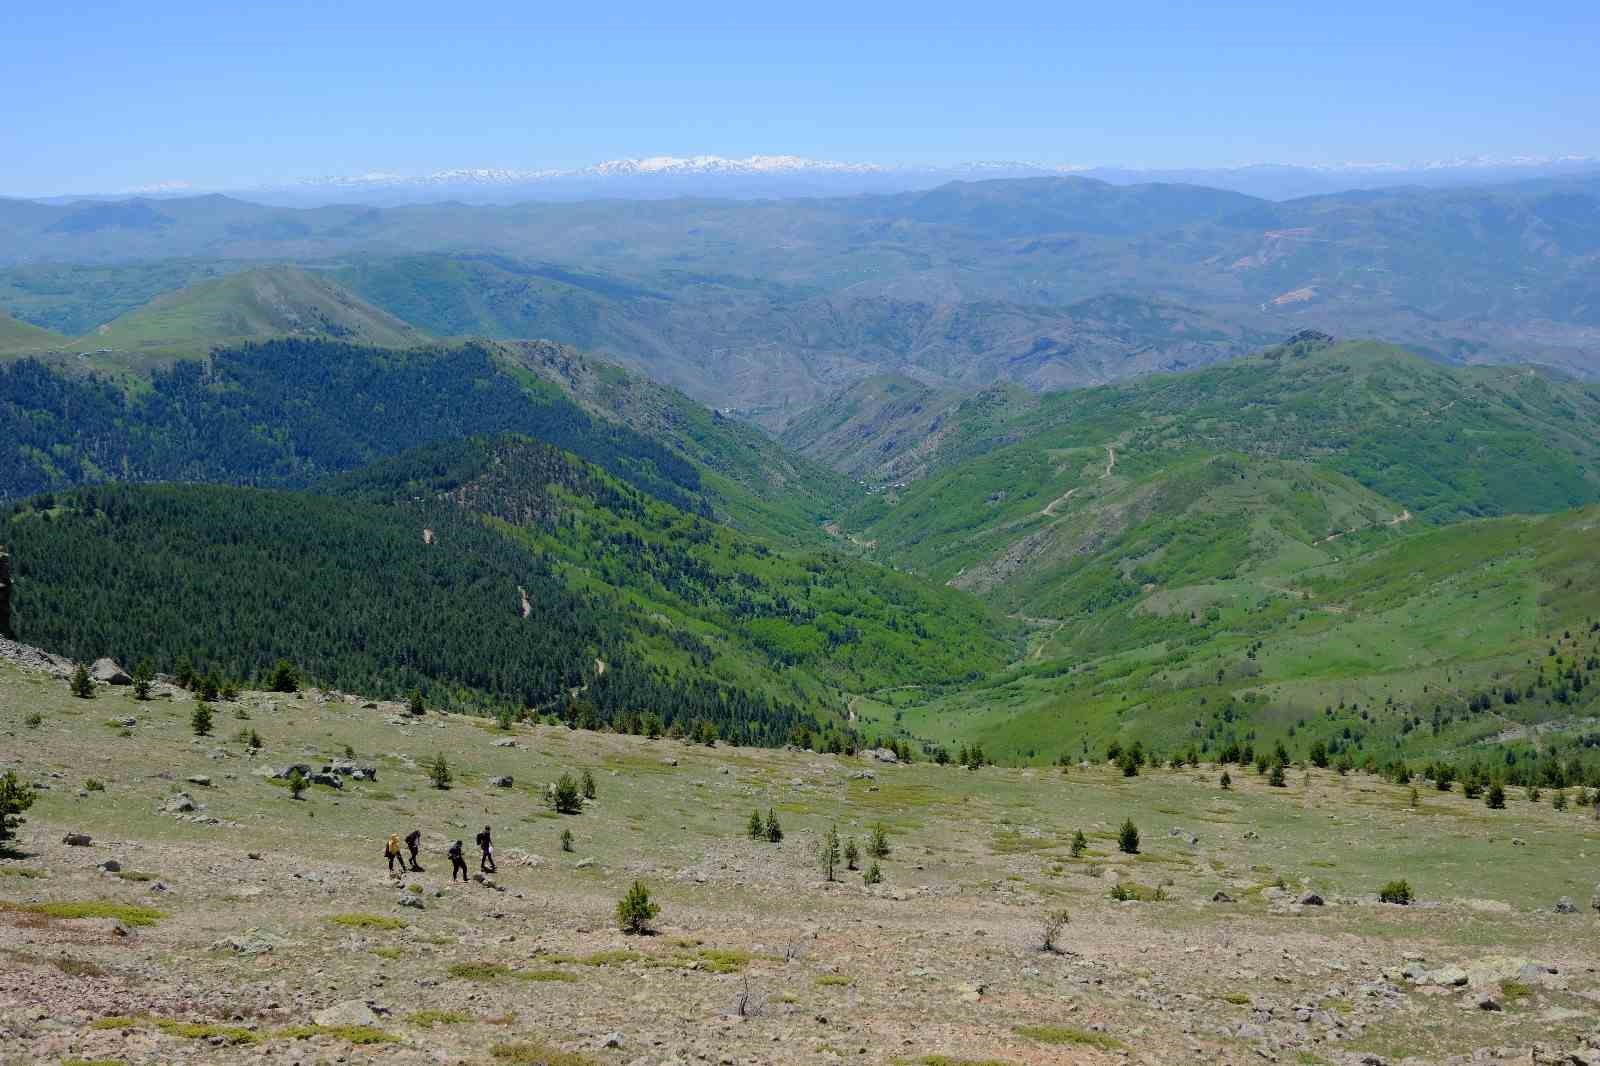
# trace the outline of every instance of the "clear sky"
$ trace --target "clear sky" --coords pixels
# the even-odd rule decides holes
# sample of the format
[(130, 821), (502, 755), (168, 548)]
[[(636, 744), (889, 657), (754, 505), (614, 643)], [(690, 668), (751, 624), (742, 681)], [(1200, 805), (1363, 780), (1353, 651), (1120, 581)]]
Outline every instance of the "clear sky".
[(8, 0), (0, 20), (0, 195), (116, 191), (178, 180), (212, 188), (371, 170), (413, 173), (467, 166), (568, 167), (620, 156), (785, 153), (855, 161), (931, 163), (1002, 159), (1051, 164), (1170, 166), (1425, 160), (1472, 155), (1600, 155), (1600, 5), (1584, 0), (1506, 4), (1427, 0), (1326, 4), (1198, 2), (1184, 3), (829, 2), (712, 4), (675, 0), (545, 3), (276, 0), (272, 3)]

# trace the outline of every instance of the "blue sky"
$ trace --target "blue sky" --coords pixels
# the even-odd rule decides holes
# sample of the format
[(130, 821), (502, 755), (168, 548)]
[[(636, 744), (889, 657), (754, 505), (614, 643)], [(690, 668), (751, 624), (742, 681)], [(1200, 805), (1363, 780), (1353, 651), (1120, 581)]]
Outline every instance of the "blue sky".
[(1006, 159), (1053, 164), (1172, 166), (1422, 160), (1470, 155), (1600, 155), (1600, 79), (1595, 78), (1600, 6), (1589, 2), (1507, 5), (1420, 3), (1269, 4), (855, 3), (437, 3), (284, 0), (270, 4), (12, 1), (3, 19), (6, 61), (0, 72), (0, 195), (111, 191), (179, 180), (210, 188), (377, 170), (415, 173), (460, 166), (561, 167), (633, 155), (793, 153), (831, 159), (911, 163)]

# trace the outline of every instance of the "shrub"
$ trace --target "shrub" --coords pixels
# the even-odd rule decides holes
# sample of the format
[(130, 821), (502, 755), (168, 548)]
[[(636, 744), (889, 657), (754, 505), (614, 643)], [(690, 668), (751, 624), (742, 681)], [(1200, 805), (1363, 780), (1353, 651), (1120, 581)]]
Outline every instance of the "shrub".
[(563, 829), (560, 838), (560, 847), (563, 852), (574, 852), (574, 839), (570, 829)]
[(1490, 809), (1505, 809), (1506, 805), (1505, 792), (1503, 787), (1499, 782), (1491, 784), (1485, 797), (1486, 806)]
[(1552, 808), (1559, 811), (1567, 810), (1568, 804), (1567, 796), (1564, 790), (1558, 789), (1552, 794), (1551, 801)]
[(1167, 900), (1167, 895), (1164, 889), (1160, 887), (1151, 888), (1131, 882), (1118, 882), (1108, 893), (1110, 899), (1119, 902), (1135, 901), (1142, 902), (1158, 902)]
[(558, 780), (551, 797), (551, 801), (556, 811), (562, 814), (576, 814), (581, 810), (582, 802), (578, 784), (569, 773), (564, 772)]
[(890, 847), (885, 827), (881, 822), (875, 824), (869, 838), (867, 846), (867, 853), (874, 858), (881, 859), (888, 857), (890, 853)]
[(449, 789), (453, 781), (453, 774), (445, 758), (442, 753), (437, 753), (429, 766), (429, 776), (432, 787), (441, 790)]
[(71, 677), (69, 684), (72, 694), (83, 699), (91, 699), (95, 697), (94, 683), (85, 666), (79, 665)]
[(1125, 820), (1119, 830), (1118, 838), (1120, 851), (1127, 854), (1135, 854), (1139, 853), (1140, 838), (1139, 831), (1130, 817)]
[(501, 708), (496, 715), (496, 719), (497, 727), (503, 731), (510, 731), (514, 723), (514, 717), (512, 711), (508, 708)]
[(852, 837), (845, 843), (844, 854), (847, 869), (853, 871), (857, 870), (860, 857), (860, 850), (854, 837)]
[(1270, 787), (1284, 788), (1287, 784), (1283, 765), (1279, 763), (1274, 763), (1271, 767), (1267, 782)]
[(1380, 887), (1379, 898), (1381, 902), (1399, 905), (1408, 905), (1414, 901), (1413, 891), (1406, 880), (1400, 879), (1391, 881)]
[(263, 746), (263, 741), (253, 727), (248, 730), (244, 740), (246, 747), (252, 751), (259, 751)]
[(1073, 858), (1081, 857), (1083, 853), (1087, 850), (1088, 844), (1087, 838), (1081, 830), (1077, 830), (1074, 834), (1070, 847), (1070, 853)]
[(784, 835), (774, 809), (769, 809), (766, 819), (765, 828), (765, 837), (770, 842), (776, 843), (782, 840)]
[(1053, 953), (1060, 951), (1057, 941), (1070, 919), (1069, 911), (1065, 908), (1058, 908), (1047, 912), (1042, 919), (1041, 928), (1041, 950)]
[(765, 824), (759, 810), (752, 810), (747, 826), (747, 834), (751, 840), (766, 840), (766, 831)]
[(18, 780), (14, 771), (7, 771), (0, 779), (0, 843), (12, 839), (15, 829), (24, 819), (18, 817), (35, 803), (36, 794), (32, 786), (23, 783)]
[(209, 704), (204, 702), (197, 702), (191, 716), (190, 723), (195, 736), (204, 737), (210, 735), (213, 725), (213, 714)]
[(1230, 790), (1232, 781), (1231, 776), (1228, 771), (1224, 770), (1220, 776), (1219, 783), (1222, 790)]
[(36, 711), (28, 713), (25, 717), (24, 722), (27, 728), (32, 729), (38, 729), (42, 724), (44, 719), (41, 713)]
[(1313, 766), (1325, 770), (1329, 764), (1329, 756), (1326, 744), (1319, 739), (1313, 743), (1309, 750), (1308, 757)]
[(1105, 1051), (1115, 1051), (1125, 1047), (1123, 1043), (1105, 1034), (1068, 1026), (1046, 1025), (1023, 1025), (1016, 1028), (1018, 1034), (1046, 1044), (1061, 1045), (1082, 1045)]
[(616, 912), (619, 925), (624, 933), (633, 934), (645, 934), (651, 931), (650, 924), (659, 912), (659, 906), (651, 901), (648, 891), (640, 881), (635, 881), (627, 893), (617, 905)]
[(86, 791), (96, 792), (105, 790), (104, 784), (96, 778), (88, 778), (85, 782), (84, 787)]
[(294, 769), (287, 779), (292, 798), (298, 800), (308, 786), (308, 781), (299, 769)]
[(419, 688), (413, 688), (408, 696), (407, 707), (408, 713), (414, 716), (422, 716), (425, 712), (425, 707), (422, 695)]
[(1417, 788), (1411, 787), (1409, 793), (1409, 807), (1415, 809), (1419, 807), (1420, 799)]
[(865, 885), (870, 886), (878, 884), (882, 882), (883, 878), (881, 870), (877, 862), (873, 862), (871, 866), (863, 873), (863, 880)]
[(268, 680), (269, 689), (274, 692), (285, 693), (292, 693), (298, 691), (300, 680), (299, 671), (285, 659), (279, 659), (276, 664)]
[(582, 794), (585, 799), (595, 799), (597, 794), (596, 783), (592, 773), (587, 768), (582, 771), (581, 778), (581, 786)]

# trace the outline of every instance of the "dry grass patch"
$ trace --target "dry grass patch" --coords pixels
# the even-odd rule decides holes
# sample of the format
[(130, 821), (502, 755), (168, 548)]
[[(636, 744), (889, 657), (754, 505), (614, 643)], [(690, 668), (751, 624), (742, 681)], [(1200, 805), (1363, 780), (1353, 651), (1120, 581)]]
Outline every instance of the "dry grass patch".
[(496, 1062), (520, 1066), (596, 1066), (595, 1060), (578, 1053), (565, 1051), (539, 1042), (524, 1041), (494, 1045), (491, 1049), (491, 1054)]
[(395, 930), (406, 928), (407, 923), (403, 920), (389, 916), (361, 913), (348, 913), (331, 916), (328, 920), (333, 924), (349, 928)]
[(1055, 1045), (1072, 1045), (1093, 1047), (1102, 1050), (1113, 1051), (1122, 1049), (1125, 1045), (1121, 1042), (1104, 1034), (1069, 1026), (1047, 1025), (1024, 1025), (1014, 1029), (1018, 1034), (1040, 1042)]
[(346, 1025), (328, 1026), (312, 1024), (287, 1027), (278, 1031), (273, 1035), (280, 1038), (298, 1040), (321, 1036), (327, 1036), (357, 1045), (372, 1045), (397, 1042), (398, 1038), (383, 1030), (364, 1025)]

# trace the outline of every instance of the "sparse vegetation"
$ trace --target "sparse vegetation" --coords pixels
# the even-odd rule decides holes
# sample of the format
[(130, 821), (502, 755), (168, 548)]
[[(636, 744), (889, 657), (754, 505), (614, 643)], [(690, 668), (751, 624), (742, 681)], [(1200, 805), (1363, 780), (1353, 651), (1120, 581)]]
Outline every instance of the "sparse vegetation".
[(83, 699), (92, 699), (95, 695), (95, 684), (88, 671), (87, 667), (80, 664), (71, 676), (69, 683), (70, 689), (74, 696)]
[(583, 804), (582, 798), (578, 784), (569, 773), (563, 772), (551, 790), (551, 803), (555, 811), (561, 814), (576, 814), (581, 812)]
[(1140, 834), (1132, 819), (1128, 818), (1122, 824), (1119, 830), (1118, 837), (1119, 850), (1126, 854), (1134, 855), (1139, 853), (1140, 845)]
[(841, 858), (841, 846), (836, 824), (823, 835), (819, 845), (818, 860), (826, 881), (831, 882), (835, 880), (835, 869)]
[(453, 772), (444, 754), (441, 752), (436, 754), (428, 765), (428, 775), (432, 787), (437, 790), (446, 790), (451, 787), (454, 777)]
[(1413, 889), (1405, 879), (1396, 879), (1388, 882), (1381, 887), (1379, 893), (1379, 900), (1384, 903), (1400, 905), (1408, 905), (1414, 901)]
[(1041, 950), (1050, 953), (1060, 952), (1059, 939), (1070, 920), (1070, 913), (1065, 907), (1048, 910), (1041, 921)]
[(625, 896), (619, 902), (616, 909), (618, 924), (624, 933), (633, 934), (646, 934), (651, 932), (651, 924), (659, 913), (660, 907), (652, 901), (648, 891), (641, 881), (635, 881)]
[(1074, 1045), (1090, 1047), (1105, 1051), (1118, 1051), (1126, 1045), (1119, 1041), (1100, 1033), (1069, 1026), (1047, 1025), (1025, 1025), (1015, 1028), (1018, 1034), (1043, 1043), (1055, 1045)]

